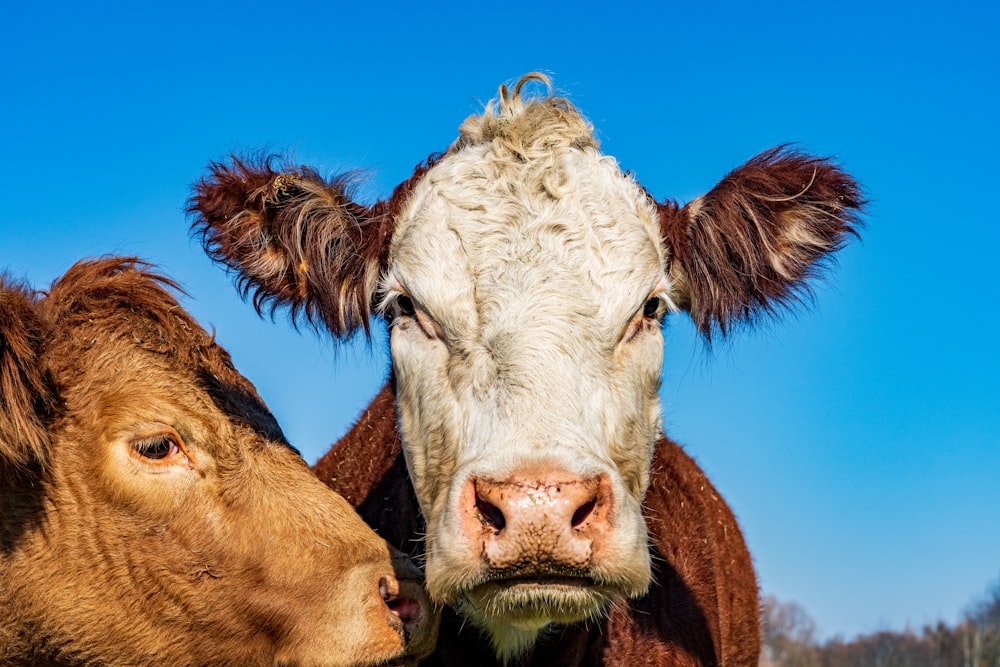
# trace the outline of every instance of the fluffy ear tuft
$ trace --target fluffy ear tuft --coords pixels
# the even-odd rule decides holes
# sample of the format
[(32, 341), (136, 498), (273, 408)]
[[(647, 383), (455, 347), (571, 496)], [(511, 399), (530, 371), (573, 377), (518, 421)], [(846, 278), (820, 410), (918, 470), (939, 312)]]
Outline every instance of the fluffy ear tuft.
[(53, 403), (52, 391), (45, 378), (39, 359), (44, 343), (46, 328), (36, 310), (34, 292), (27, 287), (0, 275), (0, 471), (24, 469), (34, 465), (43, 465), (47, 462), (48, 440), (46, 420)]
[(199, 236), (208, 255), (238, 273), (238, 286), (245, 299), (249, 294), (258, 313), (288, 306), (294, 323), (302, 315), (313, 326), (324, 324), (336, 337), (346, 337), (361, 327), (368, 333), (371, 309), (392, 230), (386, 218), (353, 201), (350, 196), (357, 179), (356, 173), (341, 175), (327, 181), (309, 167), (282, 167), (276, 157), (244, 158), (233, 156), (230, 163), (211, 163), (208, 175), (196, 184), (188, 206), (194, 233)]
[(808, 296), (808, 280), (815, 276), (832, 253), (840, 249), (851, 235), (856, 236), (864, 201), (858, 184), (830, 160), (805, 155), (781, 146), (760, 154), (726, 176), (711, 191), (681, 208), (670, 202), (660, 205), (662, 235), (671, 253), (671, 274), (678, 291), (676, 303), (688, 311), (702, 335), (709, 341), (716, 329), (724, 336), (734, 324), (753, 321), (758, 315), (771, 314)]

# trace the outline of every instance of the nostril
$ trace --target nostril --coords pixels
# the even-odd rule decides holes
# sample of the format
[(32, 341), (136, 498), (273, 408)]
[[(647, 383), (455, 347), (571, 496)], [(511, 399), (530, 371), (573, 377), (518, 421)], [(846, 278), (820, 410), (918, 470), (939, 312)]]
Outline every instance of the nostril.
[(399, 618), (408, 632), (413, 631), (422, 619), (422, 609), (419, 601), (402, 592), (399, 580), (391, 574), (383, 574), (379, 580), (379, 593), (389, 611)]
[(396, 614), (405, 625), (411, 625), (419, 621), (421, 617), (421, 607), (418, 601), (405, 596), (399, 596), (386, 601), (386, 604), (392, 613)]
[(503, 530), (506, 524), (506, 520), (502, 511), (497, 507), (488, 501), (484, 499), (477, 493), (476, 496), (476, 507), (480, 520), (486, 525), (488, 525), (498, 531)]
[(571, 524), (573, 528), (579, 528), (593, 512), (597, 504), (597, 498), (595, 497), (579, 507), (574, 513), (571, 519)]
[(395, 600), (399, 593), (399, 583), (395, 576), (387, 574), (383, 574), (379, 580), (379, 593), (383, 600), (388, 604)]

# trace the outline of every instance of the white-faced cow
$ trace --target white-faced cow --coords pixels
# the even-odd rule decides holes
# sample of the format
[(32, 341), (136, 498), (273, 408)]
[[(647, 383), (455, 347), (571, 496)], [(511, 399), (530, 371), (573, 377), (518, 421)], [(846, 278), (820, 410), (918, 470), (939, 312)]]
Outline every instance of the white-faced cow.
[(166, 288), (173, 284), (134, 259), (109, 258), (75, 264), (44, 296), (0, 275), (0, 665), (373, 665), (410, 663), (433, 648), (435, 616), (413, 569), (365, 524), (347, 503), (318, 480), (288, 443), (251, 384), (234, 369), (226, 352), (182, 310)]
[[(660, 203), (598, 147), (592, 128), (568, 101), (555, 95), (527, 99), (522, 86), (541, 75), (528, 75), (511, 91), (501, 86), (499, 99), (461, 125), (459, 138), (442, 154), (434, 154), (386, 199), (368, 207), (352, 200), (349, 176), (325, 180), (312, 168), (279, 167), (272, 159), (240, 159), (215, 165), (199, 185), (189, 206), (210, 256), (234, 269), (258, 310), (285, 306), (340, 338), (369, 327), (369, 316), (379, 312), (389, 323), (394, 390), (406, 467), (425, 523), (426, 586), (430, 595), (485, 631), (501, 660), (527, 655), (548, 629), (616, 612), (618, 599), (642, 597), (653, 581), (649, 517), (642, 514), (644, 495), (672, 492), (667, 474), (650, 490), (651, 466), (662, 429), (658, 391), (663, 354), (662, 319), (673, 310), (687, 310), (706, 339), (798, 299), (816, 268), (853, 233), (862, 202), (857, 184), (830, 161), (778, 147), (757, 156), (689, 204)], [(751, 568), (748, 580), (716, 580), (720, 598), (757, 596)], [(717, 646), (718, 662), (744, 664), (736, 657)], [(672, 535), (655, 534), (653, 542), (670, 551)], [(755, 619), (731, 634), (756, 634)], [(663, 556), (698, 559), (697, 549)], [(748, 558), (741, 540), (733, 558)], [(713, 609), (698, 612), (730, 622)], [(754, 651), (757, 636), (742, 638)], [(711, 511), (694, 519), (713, 521)]]

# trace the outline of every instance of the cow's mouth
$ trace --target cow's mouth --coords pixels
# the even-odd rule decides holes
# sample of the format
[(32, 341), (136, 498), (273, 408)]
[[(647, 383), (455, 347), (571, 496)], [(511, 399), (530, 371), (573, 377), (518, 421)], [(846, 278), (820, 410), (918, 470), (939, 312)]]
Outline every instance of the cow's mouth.
[(611, 588), (600, 584), (589, 576), (523, 576), (499, 578), (480, 584), (465, 594), (465, 601), (487, 616), (504, 620), (513, 625), (528, 627), (545, 625), (549, 623), (565, 624), (584, 620), (597, 614), (615, 593)]

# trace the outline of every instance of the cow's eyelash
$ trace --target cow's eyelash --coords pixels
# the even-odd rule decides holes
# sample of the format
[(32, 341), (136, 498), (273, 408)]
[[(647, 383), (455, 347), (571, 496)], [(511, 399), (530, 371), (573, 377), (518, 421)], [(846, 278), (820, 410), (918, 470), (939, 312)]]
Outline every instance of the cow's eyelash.
[(398, 317), (399, 316), (414, 316), (416, 313), (415, 305), (410, 297), (401, 293), (394, 300), (394, 309)]
[(151, 460), (163, 460), (182, 451), (175, 439), (168, 435), (164, 434), (156, 434), (149, 436), (139, 438), (132, 442), (132, 447), (141, 457)]
[(383, 297), (378, 305), (378, 311), (384, 315), (391, 317), (404, 316), (413, 316), (416, 312), (416, 307), (411, 297), (400, 289), (391, 289), (386, 290)]

